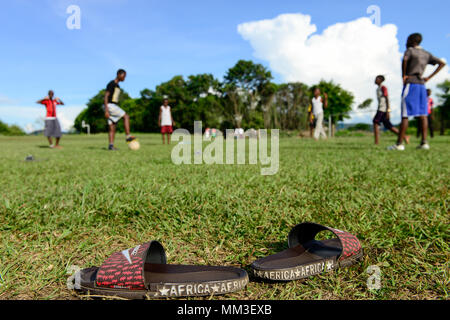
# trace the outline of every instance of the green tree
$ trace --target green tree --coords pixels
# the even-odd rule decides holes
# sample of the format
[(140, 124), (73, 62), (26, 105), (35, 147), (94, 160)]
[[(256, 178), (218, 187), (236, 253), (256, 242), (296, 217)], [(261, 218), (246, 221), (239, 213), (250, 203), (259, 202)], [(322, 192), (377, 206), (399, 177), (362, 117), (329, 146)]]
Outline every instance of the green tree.
[[(279, 128), (283, 130), (295, 130), (308, 127), (308, 108), (311, 102), (312, 93), (306, 85), (298, 83), (275, 84), (271, 82), (273, 77), (270, 71), (262, 65), (250, 61), (240, 60), (231, 68), (227, 72), (222, 83), (210, 74), (191, 75), (186, 79), (180, 75), (158, 85), (155, 90), (145, 89), (140, 92), (140, 97), (134, 100), (124, 92), (120, 99), (120, 105), (130, 117), (131, 131), (136, 132), (159, 132), (158, 117), (163, 98), (167, 97), (172, 108), (172, 113), (177, 126), (192, 131), (194, 121), (202, 121), (206, 127), (217, 128), (222, 130), (239, 127), (246, 129), (253, 128)], [(333, 82), (322, 81), (317, 85), (323, 92), (327, 92), (329, 96), (329, 107), (325, 112), (325, 116), (332, 114), (334, 123), (349, 117), (354, 98), (352, 94)], [(103, 102), (104, 94), (103, 90), (88, 101), (87, 108), (80, 113), (75, 122), (75, 126), (78, 131), (82, 131), (81, 124), (83, 120), (91, 126), (91, 133), (107, 132), (107, 122), (104, 118)], [(370, 105), (370, 98), (360, 106), (365, 108)], [(124, 129), (121, 121), (118, 126), (119, 132)]]
[(157, 96), (156, 92), (149, 89), (145, 89), (140, 92), (140, 98), (136, 100), (136, 104), (139, 105), (142, 112), (142, 118), (140, 121), (142, 124), (142, 128), (138, 132), (158, 132), (159, 130), (158, 124), (159, 108), (162, 104), (163, 97)]
[(124, 101), (121, 106), (127, 113), (130, 117), (130, 128), (132, 132), (146, 132), (147, 125), (145, 121), (145, 117), (144, 116), (146, 111), (145, 106), (139, 103), (139, 99), (131, 99), (131, 98)]
[(224, 105), (222, 100), (221, 83), (210, 74), (200, 74), (188, 77), (187, 85), (187, 89), (192, 100), (190, 102), (191, 106), (191, 110), (194, 110), (194, 119), (191, 119), (192, 123), (195, 120), (199, 120), (203, 122), (205, 127), (218, 128), (222, 129), (222, 125), (225, 120)]
[(264, 119), (258, 113), (262, 113), (261, 106), (262, 95), (273, 77), (271, 73), (267, 68), (260, 64), (256, 64), (251, 61), (240, 60), (236, 65), (228, 70), (224, 78), (223, 90), (225, 94), (225, 100), (227, 113), (232, 119), (236, 127), (242, 127), (245, 122), (248, 125), (253, 124), (254, 121), (260, 122)]
[[(99, 133), (108, 131), (108, 126), (107, 121), (104, 116), (105, 114), (103, 106), (104, 104), (104, 100), (105, 90), (101, 90), (97, 95), (90, 99), (87, 105), (87, 108), (80, 113), (76, 119), (74, 127), (79, 131), (82, 132), (82, 121), (84, 121), (91, 126), (91, 133)], [(130, 103), (127, 101), (131, 99), (127, 92), (122, 92), (119, 103), (127, 113), (128, 112), (127, 107), (130, 107)], [(120, 121), (117, 127), (118, 132), (123, 132), (124, 130), (123, 123)]]
[(263, 113), (263, 121), (264, 119), (263, 127), (267, 129), (275, 128), (276, 116), (276, 97), (279, 87), (276, 83), (269, 82), (262, 88), (261, 93), (261, 109)]
[(443, 135), (445, 134), (445, 130), (447, 126), (450, 119), (450, 80), (448, 79), (443, 82), (436, 87), (442, 92), (438, 95), (440, 100), (440, 104), (437, 108), (436, 113), (439, 119), (438, 118), (440, 125), (440, 134)]
[[(335, 124), (339, 121), (350, 118), (349, 114), (352, 110), (352, 106), (354, 102), (354, 97), (352, 93), (343, 89), (339, 84), (336, 84), (332, 81), (327, 82), (322, 80), (319, 84), (312, 88), (318, 87), (322, 93), (328, 93), (328, 108), (324, 112), (325, 119), (332, 115), (332, 123)], [(313, 89), (311, 92), (311, 99), (313, 95)]]
[(366, 100), (359, 105), (358, 108), (360, 110), (365, 110), (371, 107), (373, 101), (372, 99), (368, 99)]
[(163, 99), (166, 97), (169, 99), (169, 103), (172, 108), (172, 115), (177, 126), (191, 130), (193, 129), (193, 124), (192, 117), (195, 117), (195, 111), (192, 107), (191, 103), (192, 99), (187, 89), (187, 84), (183, 77), (184, 76), (175, 76), (170, 80), (161, 84), (156, 87), (155, 98), (160, 102), (157, 111), (159, 115), (159, 108), (162, 104)]
[(301, 83), (287, 83), (279, 86), (276, 95), (276, 123), (279, 128), (283, 130), (298, 130), (307, 126), (308, 116), (308, 108), (310, 104), (308, 92), (309, 87)]
[(25, 133), (21, 128), (16, 125), (9, 125), (0, 121), (0, 135), (11, 136), (21, 136), (25, 135)]

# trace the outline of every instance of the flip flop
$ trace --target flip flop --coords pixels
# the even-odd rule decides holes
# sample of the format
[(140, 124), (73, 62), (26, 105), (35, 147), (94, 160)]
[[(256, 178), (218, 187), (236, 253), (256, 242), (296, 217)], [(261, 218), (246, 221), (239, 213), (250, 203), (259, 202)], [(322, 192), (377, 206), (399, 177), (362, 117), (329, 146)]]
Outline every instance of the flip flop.
[[(278, 281), (290, 281), (302, 279), (341, 267), (347, 267), (352, 265), (361, 260), (363, 256), (363, 250), (359, 241), (355, 236), (340, 230), (327, 227), (313, 223), (302, 223), (293, 228), (289, 235), (288, 242), (290, 248), (279, 253), (255, 261), (251, 266), (254, 271), (255, 276), (264, 279)], [(331, 231), (337, 238), (318, 241), (314, 239), (320, 231)]]
[(232, 267), (198, 266), (170, 265), (166, 264), (166, 255), (163, 247), (158, 241), (152, 241), (131, 249), (116, 253), (106, 260), (100, 268), (95, 267), (79, 271), (75, 279), (79, 279), (79, 284), (73, 286), (79, 291), (92, 297), (99, 296), (113, 296), (121, 298), (132, 299), (186, 297), (193, 297), (221, 295), (238, 291), (244, 288), (248, 282), (248, 276), (245, 270)]

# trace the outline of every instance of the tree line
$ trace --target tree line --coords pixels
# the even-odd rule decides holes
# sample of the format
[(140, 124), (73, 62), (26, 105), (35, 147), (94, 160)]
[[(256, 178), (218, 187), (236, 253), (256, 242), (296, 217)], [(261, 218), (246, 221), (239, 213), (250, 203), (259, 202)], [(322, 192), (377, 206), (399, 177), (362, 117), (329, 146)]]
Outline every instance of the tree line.
[(0, 135), (11, 136), (21, 136), (25, 135), (25, 133), (19, 126), (15, 125), (9, 125), (0, 121)]
[[(193, 131), (194, 121), (202, 121), (205, 127), (216, 128), (224, 132), (226, 129), (241, 128), (246, 130), (252, 128), (259, 129), (304, 130), (308, 128), (308, 114), (314, 89), (318, 87), (329, 95), (329, 106), (325, 111), (325, 119), (331, 118), (333, 124), (348, 118), (354, 102), (354, 95), (331, 81), (321, 81), (312, 87), (300, 82), (274, 84), (271, 72), (264, 66), (251, 61), (241, 60), (226, 72), (222, 81), (209, 74), (190, 75), (186, 80), (183, 76), (177, 76), (157, 86), (155, 90), (143, 89), (139, 98), (132, 98), (124, 91), (121, 96), (120, 106), (127, 112), (130, 117), (132, 132), (159, 132), (158, 121), (159, 109), (163, 101), (167, 97), (172, 108), (172, 113), (178, 127)], [(82, 120), (90, 125), (92, 133), (107, 132), (107, 123), (104, 117), (103, 107), (105, 90), (101, 90), (98, 94), (90, 99), (86, 107), (75, 120), (75, 129), (82, 132)], [(443, 132), (449, 121), (449, 93), (450, 83), (448, 80), (437, 87), (444, 93), (439, 96), (442, 103), (436, 110), (437, 127)], [(364, 109), (370, 107), (372, 100), (368, 99), (357, 108)], [(123, 124), (121, 121), (118, 126), (118, 131), (123, 131)]]
[[(274, 84), (271, 72), (264, 66), (251, 61), (239, 60), (237, 64), (228, 70), (221, 82), (210, 74), (191, 75), (186, 79), (182, 76), (175, 76), (170, 80), (157, 86), (155, 90), (145, 89), (141, 91), (139, 98), (132, 98), (124, 91), (121, 96), (120, 106), (127, 112), (130, 117), (132, 132), (159, 132), (158, 123), (159, 108), (164, 98), (168, 97), (177, 126), (193, 131), (194, 121), (202, 121), (205, 126), (222, 130), (235, 128), (254, 129), (265, 128), (269, 129), (274, 128), (284, 130), (300, 130), (308, 127), (308, 115), (311, 99), (313, 95), (313, 88), (318, 87), (329, 95), (329, 108), (324, 112), (327, 118), (330, 113), (340, 115), (333, 118), (333, 122), (341, 121), (345, 118), (349, 118), (348, 114), (352, 109), (354, 98), (352, 93), (343, 89), (340, 85), (330, 82), (322, 81), (315, 86), (310, 87), (300, 82), (280, 84)], [(82, 111), (75, 121), (75, 127), (78, 131), (82, 131), (82, 120), (90, 125), (92, 133), (107, 132), (107, 124), (104, 118), (103, 101), (105, 90), (101, 90), (98, 94), (89, 100), (86, 109)], [(119, 124), (118, 130), (123, 130), (123, 124)]]
[(439, 125), (437, 127), (442, 135), (446, 134), (445, 130), (449, 127), (450, 117), (450, 80), (447, 79), (436, 87), (440, 90), (440, 94), (438, 96), (440, 100), (440, 105), (436, 108), (435, 112), (436, 114), (435, 118), (435, 122)]

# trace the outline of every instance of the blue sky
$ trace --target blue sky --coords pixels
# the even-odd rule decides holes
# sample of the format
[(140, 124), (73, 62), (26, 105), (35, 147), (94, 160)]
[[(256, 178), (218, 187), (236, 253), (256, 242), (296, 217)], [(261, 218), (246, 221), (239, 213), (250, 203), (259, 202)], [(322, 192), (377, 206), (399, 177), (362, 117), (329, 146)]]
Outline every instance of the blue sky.
[[(264, 1), (245, 0), (213, 1), (195, 0), (189, 1), (105, 0), (15, 0), (2, 2), (0, 14), (0, 37), (2, 44), (0, 59), (2, 74), (0, 81), (0, 120), (25, 126), (33, 122), (33, 117), (45, 111), (34, 102), (44, 96), (50, 87), (68, 106), (64, 116), (70, 120), (79, 112), (83, 105), (113, 78), (118, 67), (124, 67), (128, 72), (128, 77), (123, 86), (131, 95), (137, 97), (143, 88), (153, 89), (156, 85), (178, 75), (211, 73), (219, 78), (240, 59), (252, 59), (269, 67), (268, 61), (255, 59), (253, 47), (236, 31), (239, 24), (266, 19), (272, 19), (281, 14), (300, 13), (310, 15), (319, 33), (331, 25), (368, 16), (366, 10), (369, 5), (378, 5), (381, 9), (382, 24), (393, 24), (397, 25), (401, 51), (408, 33), (420, 31), (425, 39), (423, 46), (440, 57), (447, 57), (450, 50), (450, 30), (448, 22), (449, 2), (440, 0), (382, 1), (349, 0), (309, 1), (296, 0)], [(81, 8), (81, 30), (70, 30), (66, 29), (67, 7), (74, 4)], [(274, 72), (276, 82), (283, 81), (282, 76)]]

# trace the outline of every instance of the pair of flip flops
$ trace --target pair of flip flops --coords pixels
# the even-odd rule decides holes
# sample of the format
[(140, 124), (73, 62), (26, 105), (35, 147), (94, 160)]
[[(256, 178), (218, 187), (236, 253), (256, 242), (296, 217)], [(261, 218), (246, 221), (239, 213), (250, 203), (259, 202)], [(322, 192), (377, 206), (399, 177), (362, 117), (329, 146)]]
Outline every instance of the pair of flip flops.
[[(163, 247), (158, 241), (152, 241), (128, 250), (116, 253), (106, 260), (102, 266), (81, 270), (79, 274), (79, 291), (90, 296), (113, 296), (130, 299), (190, 297), (221, 295), (238, 291), (242, 289), (247, 285), (249, 280), (247, 272), (243, 269), (232, 267), (168, 265), (166, 259), (166, 255)], [(342, 267), (347, 267), (361, 260), (363, 256), (363, 251), (359, 241), (356, 237), (346, 232), (313, 223), (303, 223), (293, 228), (288, 239), (289, 248), (279, 253), (255, 261), (251, 266), (256, 277), (268, 280), (281, 281), (289, 281), (302, 279)], [(322, 231), (331, 231), (337, 238), (323, 240), (315, 240), (316, 235)]]

